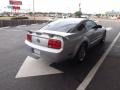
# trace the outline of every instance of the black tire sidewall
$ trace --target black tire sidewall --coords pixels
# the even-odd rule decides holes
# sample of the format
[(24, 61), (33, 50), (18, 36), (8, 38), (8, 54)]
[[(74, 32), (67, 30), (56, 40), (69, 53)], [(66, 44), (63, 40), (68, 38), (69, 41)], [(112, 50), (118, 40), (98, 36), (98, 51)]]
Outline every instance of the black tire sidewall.
[(105, 32), (101, 40), (101, 43), (104, 43), (106, 38), (106, 32)]
[(79, 53), (82, 48), (84, 48), (85, 52), (85, 56), (86, 56), (86, 50), (87, 52), (86, 45), (84, 44), (82, 44), (79, 49), (76, 56), (77, 61), (80, 62), (84, 61), (85, 58), (84, 56), (84, 59), (81, 61), (79, 58)]

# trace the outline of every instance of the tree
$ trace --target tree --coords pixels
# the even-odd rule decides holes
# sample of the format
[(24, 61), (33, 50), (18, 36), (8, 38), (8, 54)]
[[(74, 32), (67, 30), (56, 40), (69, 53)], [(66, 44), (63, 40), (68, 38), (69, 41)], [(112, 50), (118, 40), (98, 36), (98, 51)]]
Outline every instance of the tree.
[(77, 11), (74, 13), (76, 17), (81, 17), (82, 13), (81, 11)]
[(100, 18), (101, 14), (96, 14), (97, 17)]
[(32, 16), (33, 14), (33, 12), (29, 12), (29, 15)]

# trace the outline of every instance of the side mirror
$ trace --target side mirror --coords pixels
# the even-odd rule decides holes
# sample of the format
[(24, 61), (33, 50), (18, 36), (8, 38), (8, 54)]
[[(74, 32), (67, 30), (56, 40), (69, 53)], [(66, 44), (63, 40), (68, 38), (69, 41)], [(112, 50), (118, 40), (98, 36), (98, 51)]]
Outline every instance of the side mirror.
[(102, 28), (102, 26), (101, 25), (97, 25), (97, 28)]
[(95, 25), (97, 26), (93, 27), (93, 29), (102, 28), (102, 26), (100, 25)]

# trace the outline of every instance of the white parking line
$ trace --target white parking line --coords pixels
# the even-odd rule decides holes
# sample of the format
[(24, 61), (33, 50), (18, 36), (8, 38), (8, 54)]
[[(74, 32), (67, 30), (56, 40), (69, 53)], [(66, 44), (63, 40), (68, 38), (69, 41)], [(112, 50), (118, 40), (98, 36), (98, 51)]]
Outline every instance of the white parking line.
[(120, 31), (113, 41), (106, 51), (97, 63), (91, 70), (84, 80), (83, 81), (78, 87), (77, 90), (85, 90), (86, 88), (89, 84), (95, 75), (97, 71), (105, 59), (106, 57), (109, 53), (114, 45), (118, 39), (120, 35)]
[(19, 26), (15, 26), (19, 28), (20, 27), (26, 27), (28, 25), (17, 25)]
[(5, 27), (1, 27), (0, 29), (7, 29), (11, 27), (9, 26)]
[(18, 26), (24, 27), (28, 26), (26, 25), (20, 25)]
[(37, 24), (31, 24), (31, 25), (35, 26), (33, 25), (39, 25)]
[(55, 74), (64, 73), (56, 69), (49, 66), (49, 65), (52, 63), (42, 59), (39, 59), (37, 60), (29, 56), (28, 56), (21, 67), (16, 76), (16, 78), (28, 77), (33, 76), (47, 75), (51, 74)]

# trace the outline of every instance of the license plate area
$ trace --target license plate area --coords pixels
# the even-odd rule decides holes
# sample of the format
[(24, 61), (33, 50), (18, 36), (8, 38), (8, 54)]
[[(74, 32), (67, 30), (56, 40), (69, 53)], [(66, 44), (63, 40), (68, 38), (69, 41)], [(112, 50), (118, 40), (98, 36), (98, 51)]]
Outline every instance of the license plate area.
[(48, 39), (46, 38), (42, 38), (34, 36), (32, 39), (32, 43), (36, 44), (37, 45), (47, 47), (48, 45)]
[(40, 50), (36, 49), (35, 49), (32, 51), (36, 54), (40, 55)]

